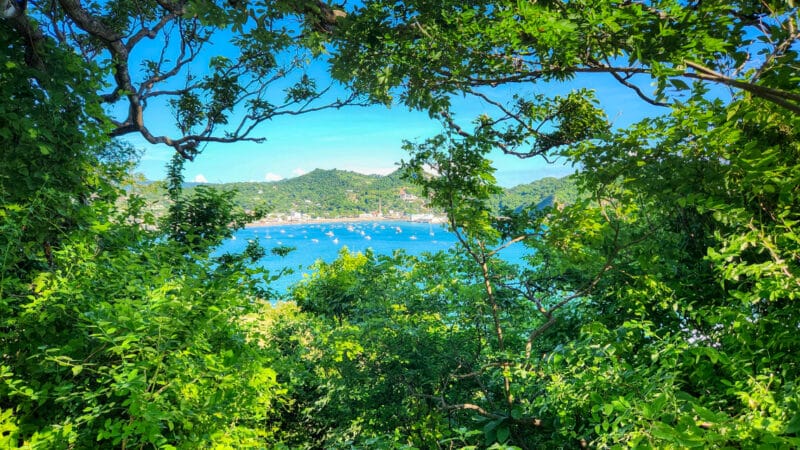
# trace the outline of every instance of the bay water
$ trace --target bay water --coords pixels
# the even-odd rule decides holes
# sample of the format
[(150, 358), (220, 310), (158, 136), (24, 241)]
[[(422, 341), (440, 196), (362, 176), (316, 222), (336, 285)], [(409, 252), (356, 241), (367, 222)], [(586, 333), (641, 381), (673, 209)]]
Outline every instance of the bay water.
[[(270, 286), (281, 295), (287, 292), (288, 287), (296, 283), (312, 271), (308, 268), (317, 260), (328, 262), (334, 261), (344, 246), (352, 252), (365, 252), (368, 248), (377, 254), (391, 255), (395, 250), (402, 249), (412, 255), (419, 255), (425, 252), (445, 251), (455, 247), (457, 240), (455, 235), (447, 230), (443, 225), (424, 223), (397, 221), (369, 221), (365, 222), (342, 222), (275, 225), (249, 227), (238, 231), (233, 238), (224, 242), (217, 252), (242, 252), (250, 241), (256, 240), (269, 252), (256, 264), (267, 269), (272, 274), (276, 274), (285, 268), (292, 269), (292, 273), (285, 275)], [(524, 253), (523, 246), (517, 245), (504, 250), (501, 256), (512, 262), (520, 262)], [(285, 256), (274, 255), (268, 251), (273, 248), (283, 246), (295, 248)]]

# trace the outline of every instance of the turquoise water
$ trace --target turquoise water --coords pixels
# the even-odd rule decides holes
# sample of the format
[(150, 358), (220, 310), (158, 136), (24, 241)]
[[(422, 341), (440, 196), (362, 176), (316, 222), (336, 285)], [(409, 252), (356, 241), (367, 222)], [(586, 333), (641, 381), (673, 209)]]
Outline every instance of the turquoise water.
[[(269, 254), (257, 263), (276, 275), (282, 268), (291, 268), (294, 272), (272, 284), (272, 288), (282, 293), (291, 285), (302, 279), (303, 275), (310, 273), (309, 266), (319, 259), (329, 263), (336, 259), (340, 250), (345, 247), (354, 252), (361, 252), (370, 248), (377, 254), (389, 254), (398, 249), (403, 249), (409, 254), (418, 255), (424, 252), (434, 252), (446, 250), (455, 247), (456, 236), (440, 225), (395, 221), (324, 223), (307, 224), (279, 225), (247, 228), (237, 232), (234, 239), (226, 241), (218, 252), (239, 252), (244, 250), (250, 240), (258, 240), (262, 246), (268, 250), (275, 247), (284, 246), (295, 247), (294, 251), (283, 257)], [(519, 261), (523, 252), (521, 245), (504, 250), (503, 256), (509, 261)]]

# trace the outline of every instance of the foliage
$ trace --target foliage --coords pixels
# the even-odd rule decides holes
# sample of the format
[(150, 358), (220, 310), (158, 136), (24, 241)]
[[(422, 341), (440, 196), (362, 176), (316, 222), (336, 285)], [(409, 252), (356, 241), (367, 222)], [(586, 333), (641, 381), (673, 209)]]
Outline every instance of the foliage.
[(198, 186), (188, 194), (183, 193), (183, 158), (176, 154), (173, 159), (169, 168), (168, 193), (170, 200), (168, 211), (162, 227), (167, 230), (171, 239), (196, 251), (208, 251), (221, 244), (223, 240), (231, 237), (235, 229), (243, 228), (246, 224), (262, 217), (266, 212), (262, 209), (248, 212), (234, 204), (235, 191), (222, 192), (205, 186)]
[(28, 298), (18, 302), (19, 314), (9, 326), (5, 346), (3, 397), (13, 405), (19, 429), (15, 438), (33, 447), (164, 446), (190, 447), (229, 443), (230, 447), (259, 441), (264, 435), (258, 426), (270, 405), (281, 397), (274, 373), (265, 363), (265, 355), (245, 341), (245, 329), (237, 320), (252, 307), (255, 281), (243, 279), (241, 263), (233, 261), (216, 268), (218, 261), (197, 259), (187, 261), (175, 245), (154, 243), (147, 238), (132, 249), (129, 241), (121, 248), (108, 248), (119, 231), (110, 225), (103, 251), (85, 242), (54, 253), (57, 270), (39, 274)]
[[(754, 446), (797, 447), (797, 357), (790, 349), (796, 345), (798, 275), (797, 198), (797, 9), (784, 3), (706, 2), (689, 5), (682, 2), (387, 2), (367, 1), (338, 34), (335, 74), (377, 100), (389, 102), (395, 96), (411, 107), (427, 110), (446, 126), (444, 135), (410, 146), (412, 172), (434, 166), (440, 177), (414, 177), (435, 205), (444, 208), (473, 268), (464, 283), (479, 289), (468, 306), (455, 302), (444, 308), (448, 322), (471, 316), (488, 334), (476, 363), (479, 371), (449, 373), (460, 394), (440, 396), (439, 410), (486, 421), (481, 429), (468, 420), (454, 422), (465, 434), (480, 433), (487, 446), (495, 442), (530, 448), (588, 446), (661, 448)], [(569, 158), (580, 170), (575, 179), (582, 192), (576, 204), (540, 210), (533, 204), (492, 214), (491, 195), (495, 188), (490, 148), (517, 157)], [(503, 85), (569, 80), (587, 86), (585, 72), (606, 73), (652, 105), (666, 107), (664, 113), (621, 130), (611, 130), (591, 91), (578, 89), (566, 96), (508, 95)], [(474, 119), (471, 130), (450, 110), (451, 96), (464, 94), (496, 109)], [(532, 248), (527, 266), (510, 271), (495, 259), (500, 249), (518, 242)], [(654, 93), (643, 87), (654, 82)]]
[[(36, 79), (37, 73), (25, 64), (24, 44), (5, 27), (0, 27), (0, 45), (9, 50), (0, 57), (0, 89), (6, 99), (0, 109), (3, 125), (0, 130), (0, 198), (4, 206), (3, 222), (24, 224), (25, 238), (15, 237), (1, 243), (7, 268), (19, 263), (27, 270), (29, 264), (46, 264), (53, 246), (57, 246), (59, 230), (86, 226), (93, 220), (86, 205), (94, 199), (116, 198), (116, 191), (107, 180), (125, 170), (119, 162), (126, 159), (127, 148), (106, 143), (103, 138), (105, 121), (99, 110), (81, 106), (97, 102), (95, 91), (101, 82), (96, 68), (82, 66), (75, 56), (54, 45), (43, 47), (41, 52), (64, 67), (57, 77)], [(100, 171), (94, 169), (101, 161), (105, 163)], [(20, 241), (25, 243), (24, 248), (17, 245)]]
[[(241, 3), (227, 10), (211, 2), (86, 5), (97, 24), (82, 19), (80, 2), (36, 3), (55, 38), (35, 33), (37, 24), (25, 15), (0, 24), (0, 38), (7, 51), (0, 58), (0, 88), (12, 101), (0, 106), (2, 157), (0, 170), (0, 445), (10, 448), (162, 447), (167, 448), (554, 448), (581, 447), (620, 448), (794, 448), (800, 446), (798, 332), (800, 172), (797, 58), (798, 10), (791, 3), (555, 1), (541, 2), (367, 1), (341, 22), (329, 7), (313, 2)], [(272, 72), (269, 55), (296, 42), (319, 51), (330, 32), (335, 38), (334, 73), (377, 101), (388, 101), (394, 96), (442, 121), (445, 133), (420, 143), (408, 143), (407, 175), (433, 207), (444, 209), (460, 245), (456, 252), (418, 257), (342, 253), (336, 262), (316, 264), (314, 273), (294, 288), (295, 303), (269, 304), (269, 275), (251, 267), (265, 252), (253, 244), (241, 255), (215, 255), (213, 249), (247, 218), (233, 208), (235, 194), (202, 188), (189, 195), (182, 190), (181, 158), (176, 158), (166, 187), (171, 203), (159, 229), (136, 194), (118, 204), (131, 151), (106, 139), (125, 124), (106, 121), (99, 106), (124, 95), (97, 96), (106, 69), (124, 69), (125, 58), (110, 58), (108, 67), (88, 64), (104, 52), (120, 56), (118, 33), (135, 42), (134, 24), (154, 25), (179, 22), (188, 50), (206, 40), (205, 29), (261, 34), (240, 49), (256, 52), (240, 60), (211, 59), (213, 78), (182, 92), (174, 106), (185, 134), (204, 123), (222, 127), (240, 93), (235, 74), (251, 63)], [(581, 189), (572, 202), (500, 203), (490, 153), (497, 148), (514, 157), (566, 158), (580, 169), (569, 181)], [(505, 95), (508, 84), (568, 80), (589, 85), (580, 72), (606, 73), (664, 113), (613, 130), (591, 90), (579, 89), (565, 95)], [(497, 109), (475, 118), (470, 129), (449, 109), (451, 96), (463, 93)], [(288, 29), (259, 29), (260, 19), (284, 20), (289, 14), (305, 15), (303, 37)], [(308, 80), (284, 90), (288, 103), (309, 101), (314, 83)], [(527, 245), (526, 263), (514, 267), (499, 257), (509, 245)], [(325, 186), (341, 189), (347, 174), (316, 173)], [(175, 147), (191, 158), (200, 134)], [(541, 183), (543, 193), (568, 191), (570, 187)], [(148, 90), (123, 89), (129, 103)], [(187, 7), (191, 20), (169, 9)], [(165, 69), (163, 60), (145, 78)]]
[(134, 196), (124, 205), (116, 203), (134, 155), (124, 146), (107, 140), (107, 123), (98, 107), (99, 69), (81, 64), (69, 49), (41, 44), (48, 61), (63, 67), (49, 79), (25, 64), (24, 45), (2, 25), (0, 35), (9, 51), (3, 54), (0, 86), (12, 101), (0, 107), (3, 158), (0, 167), (0, 355), (0, 444), (4, 448), (51, 448), (140, 447), (187, 448), (208, 447), (233, 448), (265, 446), (270, 437), (267, 424), (272, 405), (283, 401), (282, 390), (269, 363), (270, 356), (249, 339), (249, 326), (241, 319), (263, 299), (269, 298), (266, 274), (248, 266), (264, 254), (253, 245), (242, 255), (209, 256), (210, 250), (231, 232), (225, 196), (209, 192), (182, 202), (165, 221), (180, 226), (181, 233), (160, 232), (141, 208), (144, 202)]
[[(293, 1), (226, 1), (200, 0), (79, 2), (74, 0), (47, 0), (30, 3), (20, 15), (3, 22), (4, 33), (14, 32), (19, 46), (26, 51), (25, 64), (37, 73), (32, 76), (40, 80), (58, 76), (64, 64), (46, 49), (55, 45), (68, 48), (81, 67), (96, 67), (110, 86), (94, 86), (97, 104), (91, 108), (103, 107), (111, 120), (107, 132), (113, 137), (135, 134), (151, 144), (168, 145), (185, 159), (192, 159), (209, 143), (230, 143), (244, 141), (263, 141), (264, 137), (254, 136), (256, 126), (280, 115), (296, 114), (359, 103), (355, 96), (336, 97), (325, 84), (316, 82), (310, 75), (309, 65), (321, 52), (330, 30), (345, 13), (316, 0)], [(147, 113), (158, 110), (172, 111), (174, 121), (170, 124), (160, 123)]]
[(470, 303), (480, 291), (470, 286), (471, 274), (461, 271), (468, 268), (444, 255), (426, 255), (418, 259), (399, 252), (392, 256), (377, 256), (373, 254), (351, 254), (345, 249), (338, 260), (330, 264), (319, 262), (313, 275), (296, 286), (293, 294), (302, 312), (318, 317), (312, 332), (309, 324), (303, 324), (306, 333), (295, 330), (288, 336), (314, 336), (297, 349), (312, 366), (305, 369), (316, 373), (296, 396), (300, 423), (320, 434), (311, 443), (314, 447), (343, 448), (349, 446), (380, 448), (431, 448), (452, 435), (451, 426), (455, 417), (438, 407), (442, 398), (454, 396), (451, 373), (472, 366), (486, 337), (475, 321), (460, 317), (449, 319), (457, 309), (453, 300)]
[[(532, 151), (519, 151), (522, 156), (546, 152), (549, 148), (581, 138), (579, 130), (592, 131), (591, 114), (578, 114), (579, 121), (562, 120), (564, 113), (573, 115), (585, 107), (579, 90), (562, 99), (516, 96), (508, 109), (493, 98), (489, 87), (508, 84), (572, 80), (582, 73), (606, 73), (653, 105), (665, 105), (671, 95), (692, 89), (689, 83), (699, 80), (731, 87), (797, 112), (797, 98), (791, 80), (791, 66), (796, 57), (796, 9), (783, 1), (762, 3), (715, 1), (692, 6), (676, 0), (660, 0), (655, 2), (563, 1), (506, 3), (485, 1), (447, 1), (436, 4), (420, 1), (391, 2), (374, 0), (359, 8), (338, 35), (334, 74), (377, 99), (389, 101), (395, 93), (407, 104), (437, 113), (447, 112), (451, 92), (476, 96), (498, 107), (508, 120), (494, 120), (488, 125), (499, 127), (493, 142), (505, 150), (513, 150), (521, 136), (529, 133), (537, 138)], [(657, 86), (653, 96), (640, 86), (651, 77)], [(554, 124), (551, 131), (534, 126), (539, 120)]]
[[(249, 327), (242, 318), (269, 294), (263, 287), (269, 280), (263, 272), (249, 267), (265, 253), (252, 245), (244, 254), (209, 257), (209, 252), (230, 230), (226, 227), (211, 228), (201, 221), (194, 230), (188, 220), (180, 229), (187, 233), (165, 240), (168, 235), (145, 230), (138, 221), (125, 220), (139, 215), (135, 210), (116, 210), (113, 204), (95, 199), (81, 215), (94, 218), (90, 226), (58, 230), (59, 246), (53, 245), (47, 265), (25, 271), (28, 281), (19, 277), (19, 263), (6, 256), (3, 268), (0, 398), (6, 447), (41, 448), (141, 447), (190, 448), (217, 446), (221, 448), (264, 446), (271, 435), (264, 426), (270, 419), (269, 410), (284, 399), (275, 371), (270, 367), (270, 354), (248, 339)], [(4, 221), (2, 240), (25, 248), (29, 243), (25, 234), (31, 221)], [(41, 214), (38, 203), (4, 204), (5, 217), (18, 210)], [(201, 217), (191, 210), (210, 206), (188, 202), (182, 211), (189, 217)]]

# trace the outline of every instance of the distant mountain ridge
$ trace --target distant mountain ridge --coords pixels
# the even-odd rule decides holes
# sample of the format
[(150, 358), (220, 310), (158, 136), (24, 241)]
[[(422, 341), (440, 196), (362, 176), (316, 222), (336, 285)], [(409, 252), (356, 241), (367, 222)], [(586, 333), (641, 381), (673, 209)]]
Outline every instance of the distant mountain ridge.
[[(267, 182), (204, 183), (224, 191), (236, 191), (235, 202), (246, 209), (253, 209), (260, 205), (268, 205), (274, 213), (296, 213), (317, 217), (333, 218), (338, 217), (355, 217), (361, 214), (381, 213), (387, 215), (419, 214), (433, 212), (426, 205), (421, 188), (403, 179), (400, 170), (387, 175), (368, 175), (337, 169), (315, 169), (309, 173), (289, 179)], [(502, 207), (514, 209), (523, 204), (550, 204), (556, 200), (562, 203), (572, 203), (578, 195), (571, 177), (559, 178), (545, 178), (507, 189), (493, 199), (492, 206), (498, 210)], [(149, 202), (158, 205), (164, 202), (164, 182), (153, 182), (139, 185), (135, 191)], [(186, 189), (189, 193), (199, 183), (186, 183)]]

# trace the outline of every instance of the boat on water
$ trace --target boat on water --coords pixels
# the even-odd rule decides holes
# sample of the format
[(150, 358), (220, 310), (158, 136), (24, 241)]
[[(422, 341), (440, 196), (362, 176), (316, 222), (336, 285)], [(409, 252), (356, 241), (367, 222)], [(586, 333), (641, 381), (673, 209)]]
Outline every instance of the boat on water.
[(333, 231), (327, 231), (325, 234), (326, 236), (333, 237), (334, 235)]
[(409, 239), (413, 240), (417, 240), (417, 237), (414, 235), (413, 235), (409, 237), (411, 238)]

